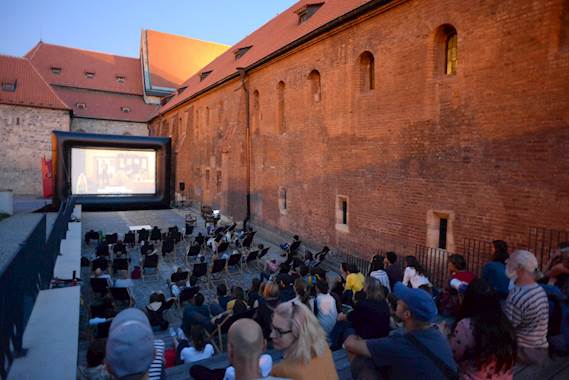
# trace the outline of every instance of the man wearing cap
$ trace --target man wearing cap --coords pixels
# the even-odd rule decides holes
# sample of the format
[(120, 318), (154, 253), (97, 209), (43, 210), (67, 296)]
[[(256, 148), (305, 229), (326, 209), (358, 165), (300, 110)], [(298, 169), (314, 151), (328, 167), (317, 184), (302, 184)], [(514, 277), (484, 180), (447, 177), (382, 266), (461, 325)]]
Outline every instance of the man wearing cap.
[[(404, 326), (404, 333), (396, 333), (384, 338), (364, 340), (356, 336), (351, 336), (345, 341), (344, 346), (349, 353), (361, 358), (371, 358), (376, 368), (383, 375), (391, 379), (458, 379), (457, 366), (453, 358), (452, 351), (446, 338), (432, 324), (437, 314), (437, 309), (431, 295), (422, 289), (414, 289), (405, 287), (400, 281), (394, 285), (394, 294), (397, 299), (396, 317), (402, 321)], [(353, 378), (359, 378), (356, 373)]]
[[(163, 367), (161, 365), (163, 358), (158, 357), (161, 351), (163, 356), (163, 342), (154, 340), (154, 334), (147, 317), (140, 309), (130, 308), (122, 311), (114, 318), (109, 330), (109, 336), (107, 341), (105, 362), (112, 379), (121, 380), (145, 380), (155, 378), (156, 367)], [(161, 346), (157, 347), (157, 342), (161, 342)], [(162, 368), (159, 368), (159, 372), (162, 372)]]

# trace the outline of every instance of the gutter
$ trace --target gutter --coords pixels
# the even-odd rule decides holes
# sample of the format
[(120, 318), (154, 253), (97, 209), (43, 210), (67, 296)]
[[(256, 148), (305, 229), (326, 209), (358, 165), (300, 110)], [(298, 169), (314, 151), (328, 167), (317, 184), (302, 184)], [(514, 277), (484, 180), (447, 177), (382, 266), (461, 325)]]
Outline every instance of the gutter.
[[(297, 39), (249, 66), (242, 68), (237, 68), (242, 70), (246, 73), (255, 69), (291, 51), (315, 38), (328, 32), (344, 24), (354, 20), (372, 11), (391, 3), (394, 5), (408, 0), (373, 0), (329, 22)], [(163, 115), (165, 112), (169, 112), (183, 105), (189, 101), (225, 83), (241, 76), (240, 72), (238, 71), (195, 93), (180, 103), (164, 112), (160, 112), (159, 115)]]

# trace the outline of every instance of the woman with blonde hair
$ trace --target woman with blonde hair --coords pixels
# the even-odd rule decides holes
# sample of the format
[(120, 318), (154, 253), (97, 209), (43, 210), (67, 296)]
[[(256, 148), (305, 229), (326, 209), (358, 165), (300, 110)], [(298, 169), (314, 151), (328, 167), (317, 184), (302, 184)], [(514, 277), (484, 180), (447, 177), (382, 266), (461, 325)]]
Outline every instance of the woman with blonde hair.
[(271, 328), (271, 336), (274, 348), (284, 352), (284, 359), (272, 368), (272, 376), (290, 378), (294, 380), (334, 380), (338, 378), (332, 355), (327, 343), (325, 333), (317, 319), (306, 305), (296, 302), (287, 302), (279, 305), (274, 311)]

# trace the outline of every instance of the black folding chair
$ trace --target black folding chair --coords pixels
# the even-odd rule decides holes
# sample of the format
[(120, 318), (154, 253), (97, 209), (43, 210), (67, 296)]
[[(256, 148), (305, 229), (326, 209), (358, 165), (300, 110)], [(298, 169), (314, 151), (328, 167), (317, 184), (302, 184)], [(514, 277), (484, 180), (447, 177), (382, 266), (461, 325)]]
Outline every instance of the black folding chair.
[(158, 281), (159, 277), (159, 257), (156, 253), (151, 255), (147, 255), (143, 258), (142, 273), (142, 280), (146, 280), (147, 275), (145, 274), (145, 270), (149, 269), (153, 269), (155, 273), (154, 274), (155, 277)]
[(250, 232), (244, 239), (241, 245), (242, 248), (245, 249), (249, 250), (253, 241), (256, 231), (252, 231), (254, 232)]
[(207, 281), (207, 277), (208, 271), (207, 264), (208, 263), (204, 262), (202, 263), (198, 263), (194, 264), (192, 274), (197, 280), (199, 280), (203, 278)]
[(99, 268), (103, 271), (107, 271), (109, 264), (108, 259), (105, 257), (98, 257), (91, 261), (91, 267), (92, 271), (94, 271)]
[(150, 240), (153, 241), (158, 241), (162, 239), (162, 234), (160, 230), (156, 227), (154, 227), (151, 232), (150, 235)]
[(186, 264), (189, 268), (189, 259), (195, 260), (195, 259), (199, 254), (201, 250), (201, 246), (197, 244), (193, 244), (195, 245), (190, 246), (186, 256)]
[(108, 293), (109, 286), (109, 282), (107, 278), (90, 278), (90, 284), (93, 291), (95, 293), (101, 296), (103, 296)]
[[(221, 273), (225, 272), (227, 260), (225, 259), (216, 259), (213, 263), (208, 277), (208, 281), (212, 288), (215, 287), (214, 281), (216, 281), (223, 280), (226, 285), (227, 285), (227, 283), (223, 278), (219, 278)], [(217, 278), (214, 276), (218, 276)]]
[[(234, 254), (232, 254), (228, 259), (227, 265), (227, 269), (228, 275), (238, 275), (242, 274), (242, 254), (238, 253)], [(232, 273), (231, 269), (235, 269)]]
[(181, 272), (175, 272), (171, 274), (170, 279), (170, 283), (176, 283), (182, 281), (187, 281), (189, 273), (188, 271), (185, 271)]
[(127, 307), (132, 307), (134, 303), (134, 301), (129, 289), (125, 287), (112, 287), (109, 289), (112, 297), (115, 302), (120, 302), (125, 303), (129, 306)]
[(143, 241), (147, 241), (149, 238), (149, 231), (143, 228), (139, 230), (138, 231), (139, 243), (140, 245)]
[(226, 251), (229, 247), (229, 243), (227, 242), (223, 242), (218, 246), (217, 251), (218, 252), (216, 253), (221, 254)]
[(88, 246), (89, 245), (91, 240), (94, 240), (99, 241), (99, 234), (95, 231), (91, 229), (86, 233), (85, 234), (85, 238), (84, 236), (85, 242)]
[(102, 256), (106, 257), (110, 256), (109, 248), (107, 243), (105, 242), (99, 242), (99, 243), (96, 249), (96, 256)]
[(135, 233), (131, 231), (130, 231), (126, 233), (124, 237), (124, 244), (130, 246), (132, 249), (136, 244), (135, 237)]
[(268, 254), (270, 247), (266, 247), (262, 249), (258, 255), (257, 260), (257, 268), (258, 270), (262, 270), (263, 268), (263, 262), (260, 260)]
[(162, 256), (164, 256), (169, 253), (172, 253), (174, 250), (174, 245), (175, 247), (174, 240), (171, 238), (166, 238), (162, 243)]
[[(256, 311), (255, 307), (242, 313), (233, 315), (228, 315), (225, 319), (215, 326), (215, 330), (208, 336), (208, 340), (213, 344), (218, 352), (223, 352), (224, 345), (223, 344), (223, 336), (227, 334), (229, 329), (234, 322), (240, 319), (246, 318), (251, 319), (254, 317)], [(214, 340), (217, 336), (217, 342)]]
[(129, 259), (127, 258), (118, 258), (114, 259), (112, 264), (113, 274), (120, 270), (129, 270)]
[(256, 263), (258, 258), (258, 253), (260, 252), (256, 250), (254, 251), (250, 251), (245, 260), (245, 264), (248, 270), (251, 269), (250, 266), (251, 263), (254, 262)]

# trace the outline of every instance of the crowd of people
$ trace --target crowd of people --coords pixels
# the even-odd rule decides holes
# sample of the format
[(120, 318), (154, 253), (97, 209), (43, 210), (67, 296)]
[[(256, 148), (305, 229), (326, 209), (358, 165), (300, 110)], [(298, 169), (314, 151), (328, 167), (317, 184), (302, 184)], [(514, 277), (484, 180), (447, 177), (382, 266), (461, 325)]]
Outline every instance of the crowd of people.
[[(431, 379), (512, 379), (515, 365), (544, 365), (552, 354), (565, 355), (569, 353), (569, 310), (566, 305), (569, 294), (569, 243), (562, 243), (540, 272), (535, 255), (525, 250), (515, 250), (510, 254), (506, 242), (494, 241), (494, 257), (480, 269), (480, 277), (468, 269), (466, 259), (460, 254), (448, 255), (448, 277), (442, 289), (433, 286), (427, 271), (415, 256), (400, 257), (394, 252), (373, 256), (368, 274), (352, 263), (342, 263), (337, 272), (323, 270), (315, 256), (329, 253), (328, 246), (316, 255), (300, 250), (300, 238), (296, 235), (292, 243), (281, 245), (284, 261), (268, 260), (263, 270), (252, 280), (249, 288), (217, 286), (217, 298), (208, 304), (200, 291), (196, 291), (183, 311), (182, 326), (170, 328), (175, 350), (175, 363), (192, 363), (215, 355), (216, 348), (207, 338), (214, 336), (218, 326), (231, 320), (226, 342), (231, 367), (209, 368), (198, 365), (190, 367), (193, 379), (254, 379), (272, 376), (303, 380), (333, 379), (338, 378), (332, 355), (333, 351), (343, 348), (349, 353), (353, 379), (401, 379), (425, 377)], [(111, 376), (115, 376), (109, 352), (117, 316), (111, 323), (105, 362)], [(283, 352), (283, 359), (273, 366), (268, 348)], [(159, 307), (170, 301), (161, 298)], [(98, 361), (89, 366), (96, 369)]]

